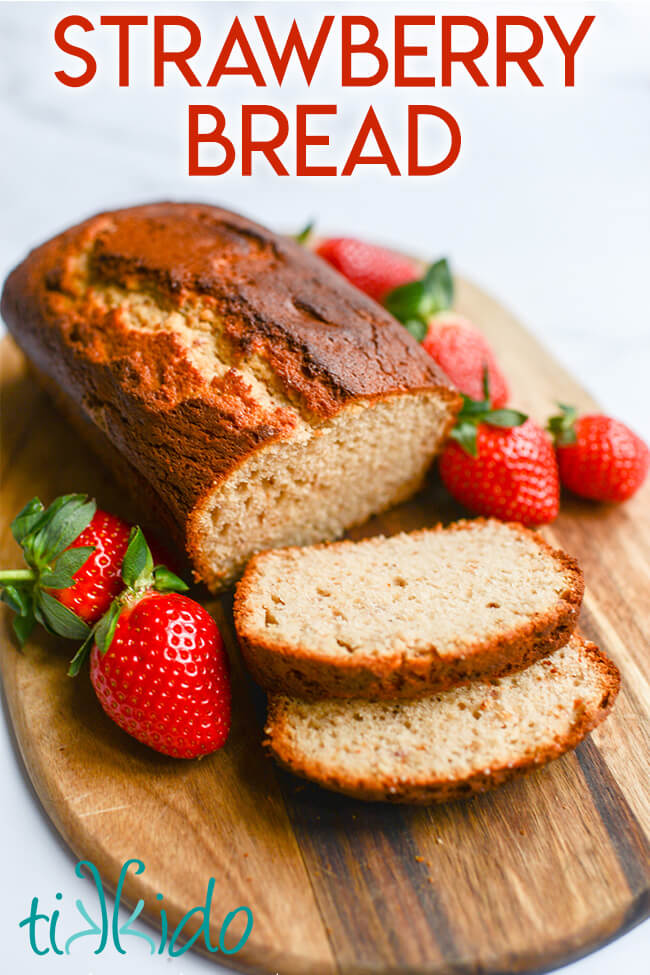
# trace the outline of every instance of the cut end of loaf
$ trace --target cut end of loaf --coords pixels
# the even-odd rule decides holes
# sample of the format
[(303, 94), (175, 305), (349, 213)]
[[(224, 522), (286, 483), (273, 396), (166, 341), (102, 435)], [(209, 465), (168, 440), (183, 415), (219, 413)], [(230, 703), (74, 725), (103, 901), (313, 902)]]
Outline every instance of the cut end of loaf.
[(455, 393), (444, 389), (394, 395), (372, 402), (362, 402), (346, 408), (329, 421), (315, 426), (303, 421), (291, 440), (277, 441), (254, 452), (239, 468), (207, 495), (194, 514), (188, 535), (191, 553), (200, 576), (213, 591), (223, 588), (239, 577), (251, 556), (260, 551), (339, 538), (347, 529), (408, 498), (418, 490), (433, 459), (453, 423)]
[(270, 699), (266, 745), (282, 766), (323, 786), (361, 799), (400, 802), (433, 802), (463, 797), (488, 790), (513, 776), (538, 768), (577, 745), (611, 710), (621, 682), (617, 668), (598, 648), (574, 635), (565, 647), (516, 674), (492, 681), (481, 681), (409, 702), (383, 702), (324, 700), (311, 702), (280, 696)]

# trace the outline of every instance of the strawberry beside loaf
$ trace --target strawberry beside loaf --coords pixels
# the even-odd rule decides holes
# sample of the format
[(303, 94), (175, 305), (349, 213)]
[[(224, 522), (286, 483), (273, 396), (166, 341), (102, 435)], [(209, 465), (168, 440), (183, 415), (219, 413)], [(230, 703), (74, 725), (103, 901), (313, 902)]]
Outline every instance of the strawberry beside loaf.
[(329, 539), (415, 492), (453, 421), (461, 402), (442, 373), (402, 326), (309, 250), (234, 213), (205, 205), (162, 203), (101, 214), (69, 230), (33, 251), (9, 276), (2, 295), (2, 316), (56, 402), (132, 491), (187, 550), (198, 576), (214, 591), (234, 581), (253, 552)]

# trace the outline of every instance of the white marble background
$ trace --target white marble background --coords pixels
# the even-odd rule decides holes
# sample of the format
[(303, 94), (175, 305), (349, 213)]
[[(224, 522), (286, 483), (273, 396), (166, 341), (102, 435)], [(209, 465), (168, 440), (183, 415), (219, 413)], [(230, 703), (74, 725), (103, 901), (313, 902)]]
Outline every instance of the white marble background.
[[(36, 243), (72, 222), (100, 209), (160, 198), (199, 199), (230, 205), (278, 228), (297, 228), (313, 216), (323, 232), (358, 233), (433, 257), (448, 254), (456, 268), (507, 303), (606, 408), (650, 439), (648, 269), (650, 254), (650, 61), (647, 54), (650, 20), (647, 4), (623, 2), (454, 4), (492, 24), (495, 11), (558, 15), (568, 31), (588, 12), (597, 18), (578, 56), (576, 89), (563, 89), (560, 56), (549, 42), (537, 61), (547, 85), (535, 90), (513, 79), (506, 89), (477, 89), (458, 80), (452, 91), (374, 90), (336, 91), (336, 63), (332, 59), (308, 89), (298, 73), (290, 71), (281, 92), (274, 87), (257, 92), (249, 81), (237, 80), (215, 90), (191, 90), (179, 83), (157, 91), (151, 85), (151, 35), (147, 30), (133, 35), (133, 87), (121, 91), (115, 84), (115, 35), (108, 28), (85, 37), (100, 62), (100, 76), (86, 89), (63, 89), (52, 76), (65, 63), (52, 41), (53, 26), (64, 14), (82, 12), (95, 22), (105, 12), (181, 12), (201, 22), (205, 48), (198, 60), (203, 78), (209, 72), (217, 43), (236, 12), (248, 25), (261, 7), (279, 31), (298, 15), (302, 27), (317, 24), (324, 13), (370, 12), (386, 30), (395, 11), (446, 13), (452, 4), (331, 3), (75, 3), (0, 3), (0, 279)], [(370, 100), (389, 132), (402, 135), (406, 103), (429, 100), (447, 107), (459, 120), (464, 140), (460, 159), (447, 174), (431, 179), (400, 179), (372, 171), (350, 178), (280, 178), (261, 165), (254, 177), (189, 178), (186, 174), (186, 105), (212, 101), (233, 117), (241, 102), (269, 101), (288, 109), (297, 102), (343, 102), (331, 130), (338, 146), (329, 162), (342, 157)], [(214, 971), (203, 958), (151, 959), (137, 948), (116, 962), (115, 955), (31, 958), (17, 924), (36, 892), (49, 899), (60, 889), (69, 903), (84, 890), (73, 874), (73, 860), (45, 819), (25, 777), (8, 728), (0, 746), (0, 775), (7, 797), (0, 812), (3, 877), (0, 905), (3, 956), (13, 961), (12, 972), (55, 971), (71, 975), (173, 971), (177, 975)], [(650, 951), (650, 929), (647, 923), (614, 944), (565, 970), (573, 975), (647, 974)], [(491, 55), (483, 67), (493, 79)]]

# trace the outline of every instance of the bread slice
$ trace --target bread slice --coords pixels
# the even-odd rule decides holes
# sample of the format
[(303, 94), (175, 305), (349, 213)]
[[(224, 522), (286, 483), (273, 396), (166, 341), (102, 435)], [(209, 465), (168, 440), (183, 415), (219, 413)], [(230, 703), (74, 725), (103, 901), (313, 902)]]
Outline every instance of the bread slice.
[(521, 668), (567, 642), (576, 624), (584, 588), (582, 574), (574, 559), (550, 547), (539, 535), (516, 524), (478, 519), (392, 537), (265, 552), (252, 559), (236, 591), (235, 623), (245, 661), (257, 681), (271, 691), (306, 697), (364, 697), (370, 699), (411, 697), (484, 676), (499, 675)]
[(537, 768), (576, 746), (611, 710), (621, 682), (617, 667), (595, 646), (574, 635), (566, 646), (516, 674), (490, 681), (482, 681), (415, 700), (389, 703), (331, 699), (312, 702), (283, 696), (271, 697), (266, 730), (268, 747), (282, 766), (327, 788), (362, 799), (420, 803), (450, 800), (490, 789), (515, 775)]

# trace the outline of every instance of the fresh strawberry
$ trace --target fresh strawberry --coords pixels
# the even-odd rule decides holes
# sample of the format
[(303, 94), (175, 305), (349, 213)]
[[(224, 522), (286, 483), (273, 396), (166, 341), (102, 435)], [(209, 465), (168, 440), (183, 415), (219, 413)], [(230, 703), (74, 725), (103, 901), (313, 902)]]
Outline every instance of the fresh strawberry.
[(316, 247), (316, 252), (336, 269), (354, 285), (379, 303), (386, 294), (398, 286), (417, 279), (420, 273), (417, 262), (391, 250), (353, 238), (327, 238)]
[(230, 727), (230, 691), (227, 661), (219, 631), (212, 617), (195, 601), (176, 593), (162, 594), (149, 591), (121, 611), (109, 649), (103, 653), (95, 642), (90, 655), (90, 677), (99, 701), (106, 714), (126, 732), (157, 751), (179, 758), (192, 758), (212, 752), (224, 745)]
[[(86, 544), (87, 536), (81, 544), (77, 543), (96, 516), (96, 504), (80, 493), (58, 497), (46, 510), (38, 498), (33, 498), (12, 522), (11, 527), (15, 539), (22, 548), (27, 569), (0, 571), (1, 598), (17, 613), (12, 624), (21, 644), (27, 639), (37, 620), (49, 631), (73, 639), (83, 639), (89, 632), (87, 622), (58, 598), (63, 591), (65, 600), (75, 583), (75, 575), (95, 553), (92, 544)], [(89, 613), (102, 588), (100, 583), (96, 597), (89, 593), (87, 601), (81, 598), (80, 609)]]
[[(14, 628), (22, 644), (26, 640), (37, 619), (49, 630), (61, 636), (79, 639), (88, 634), (88, 628), (104, 614), (123, 587), (121, 574), (122, 562), (127, 548), (131, 526), (120, 518), (97, 508), (95, 502), (80, 494), (59, 496), (46, 510), (38, 498), (33, 498), (12, 522), (12, 531), (23, 552), (28, 569), (0, 571), (2, 598), (16, 613)], [(157, 562), (167, 561), (166, 557), (157, 552)]]
[(510, 397), (507, 382), (497, 363), (496, 358), (485, 336), (467, 319), (452, 312), (441, 312), (430, 319), (427, 332), (422, 342), (423, 348), (437, 363), (460, 392), (478, 401), (482, 396), (482, 379), (484, 368), (488, 369), (492, 406), (496, 408), (504, 407)]
[(108, 609), (112, 601), (122, 590), (121, 566), (128, 543), (131, 526), (120, 518), (97, 509), (89, 524), (65, 551), (88, 547), (93, 551), (72, 577), (74, 583), (66, 588), (47, 588), (49, 593), (88, 624), (96, 622)]
[[(81, 568), (73, 574), (74, 585), (64, 589), (53, 589), (47, 590), (64, 605), (74, 612), (89, 625), (97, 621), (109, 608), (113, 599), (123, 590), (122, 564), (128, 543), (132, 526), (117, 516), (98, 509), (88, 526), (68, 549), (89, 546), (93, 551)], [(174, 568), (172, 556), (159, 545), (151, 543), (150, 547), (155, 565), (163, 565)]]
[(70, 666), (70, 675), (77, 674), (89, 654), (91, 681), (101, 705), (108, 716), (126, 732), (157, 751), (174, 757), (193, 758), (213, 752), (224, 744), (230, 728), (231, 699), (228, 663), (220, 633), (212, 617), (197, 603), (173, 590), (188, 589), (185, 584), (164, 567), (154, 567), (152, 556), (140, 528), (133, 528), (123, 563), (123, 590), (80, 648)]
[(523, 414), (509, 409), (491, 410), (488, 396), (482, 402), (466, 398), (456, 426), (443, 450), (440, 460), (440, 471), (443, 482), (454, 498), (474, 513), (519, 522), (532, 526), (548, 523), (556, 518), (559, 506), (559, 485), (557, 465), (552, 443), (546, 432)]
[(399, 287), (384, 297), (384, 305), (409, 331), (443, 370), (461, 393), (476, 400), (481, 400), (484, 370), (488, 371), (493, 407), (499, 408), (505, 405), (509, 396), (507, 383), (497, 363), (496, 358), (485, 336), (467, 319), (450, 311), (454, 294), (453, 280), (447, 260), (443, 259), (431, 265), (422, 278)]
[(578, 419), (576, 409), (560, 404), (561, 414), (550, 419), (548, 427), (555, 440), (560, 477), (562, 484), (579, 496), (597, 501), (614, 502), (625, 501), (634, 495), (646, 478), (650, 465), (650, 451), (644, 441), (623, 423), (601, 414), (584, 415)]

